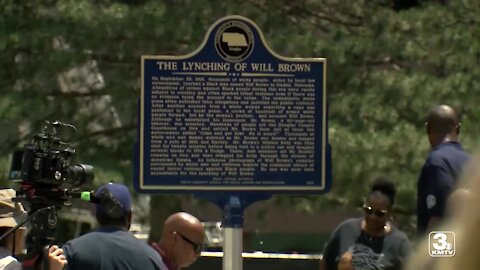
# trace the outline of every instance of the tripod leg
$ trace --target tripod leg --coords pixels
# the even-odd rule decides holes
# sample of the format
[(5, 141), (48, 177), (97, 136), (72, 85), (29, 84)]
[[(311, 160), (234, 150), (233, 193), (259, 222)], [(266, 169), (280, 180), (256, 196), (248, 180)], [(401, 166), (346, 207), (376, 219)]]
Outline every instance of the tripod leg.
[(39, 270), (50, 270), (49, 257), (49, 246), (46, 246), (42, 249), (41, 264), (43, 267)]

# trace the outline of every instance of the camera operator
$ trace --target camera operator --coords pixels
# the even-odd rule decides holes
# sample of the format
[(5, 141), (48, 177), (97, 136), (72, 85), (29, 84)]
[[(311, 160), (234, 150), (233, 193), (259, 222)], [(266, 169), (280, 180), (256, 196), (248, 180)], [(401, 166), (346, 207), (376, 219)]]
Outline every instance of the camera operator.
[[(26, 231), (25, 227), (21, 227), (9, 235), (0, 243), (0, 270), (22, 270), (22, 264), (13, 256), (23, 253)], [(0, 235), (2, 235), (15, 226), (20, 222), (25, 219), (27, 215), (20, 203), (14, 203), (12, 199), (17, 195), (14, 189), (2, 189), (0, 192)], [(63, 254), (63, 250), (54, 245), (50, 247), (48, 257), (50, 270), (62, 270), (67, 263), (65, 256)]]
[(68, 262), (68, 269), (73, 270), (95, 269), (96, 270), (124, 269), (137, 270), (155, 270), (160, 269), (161, 261), (161, 257), (145, 242), (136, 238), (128, 231), (131, 223), (132, 215), (130, 194), (128, 189), (125, 185), (109, 183), (102, 186), (95, 192), (96, 204), (96, 218), (100, 226), (96, 231), (81, 236), (68, 242), (63, 246)]

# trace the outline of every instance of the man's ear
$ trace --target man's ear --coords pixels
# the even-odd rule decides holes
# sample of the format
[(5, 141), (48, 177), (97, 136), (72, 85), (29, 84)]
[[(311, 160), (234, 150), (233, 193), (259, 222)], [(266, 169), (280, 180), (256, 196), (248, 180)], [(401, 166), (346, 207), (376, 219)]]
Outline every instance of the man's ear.
[(171, 234), (173, 239), (176, 241), (177, 237), (177, 235), (176, 231), (172, 231)]
[(173, 242), (177, 242), (178, 240), (178, 235), (176, 231), (172, 231), (171, 233)]
[(129, 230), (131, 225), (132, 217), (132, 211), (129, 211), (127, 214), (127, 230)]
[(459, 122), (456, 127), (456, 134), (459, 135), (460, 131), (461, 123)]

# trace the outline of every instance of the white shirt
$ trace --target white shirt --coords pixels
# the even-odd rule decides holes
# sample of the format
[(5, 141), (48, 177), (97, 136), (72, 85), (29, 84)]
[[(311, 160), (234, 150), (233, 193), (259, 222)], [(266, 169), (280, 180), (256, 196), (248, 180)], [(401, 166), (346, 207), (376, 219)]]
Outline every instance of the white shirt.
[(20, 262), (18, 262), (15, 258), (11, 256), (11, 251), (8, 250), (3, 247), (0, 247), (0, 270), (22, 270), (22, 266)]

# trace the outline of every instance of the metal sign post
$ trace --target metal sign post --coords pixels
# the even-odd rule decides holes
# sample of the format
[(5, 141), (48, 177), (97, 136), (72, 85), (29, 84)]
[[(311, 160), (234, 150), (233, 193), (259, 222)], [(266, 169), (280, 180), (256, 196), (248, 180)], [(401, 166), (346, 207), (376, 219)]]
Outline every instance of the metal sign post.
[(222, 225), (224, 234), (223, 253), (223, 270), (242, 270), (243, 262), (242, 258), (243, 246), (243, 235), (244, 215), (244, 211), (250, 204), (271, 198), (271, 194), (263, 193), (236, 193), (231, 195), (213, 195), (211, 196), (199, 195), (199, 198), (205, 199), (213, 202), (223, 210), (223, 218)]
[(224, 256), (223, 259), (223, 270), (229, 269), (234, 270), (242, 270), (243, 268), (242, 254), (243, 248), (243, 228), (235, 228), (225, 227), (224, 230), (224, 245), (223, 252)]
[(231, 196), (228, 201), (223, 210), (224, 216), (224, 220), (222, 224), (224, 232), (224, 241), (223, 250), (224, 254), (223, 261), (223, 269), (239, 270), (243, 269), (242, 257), (243, 247), (243, 210), (241, 204), (240, 198), (237, 196)]

